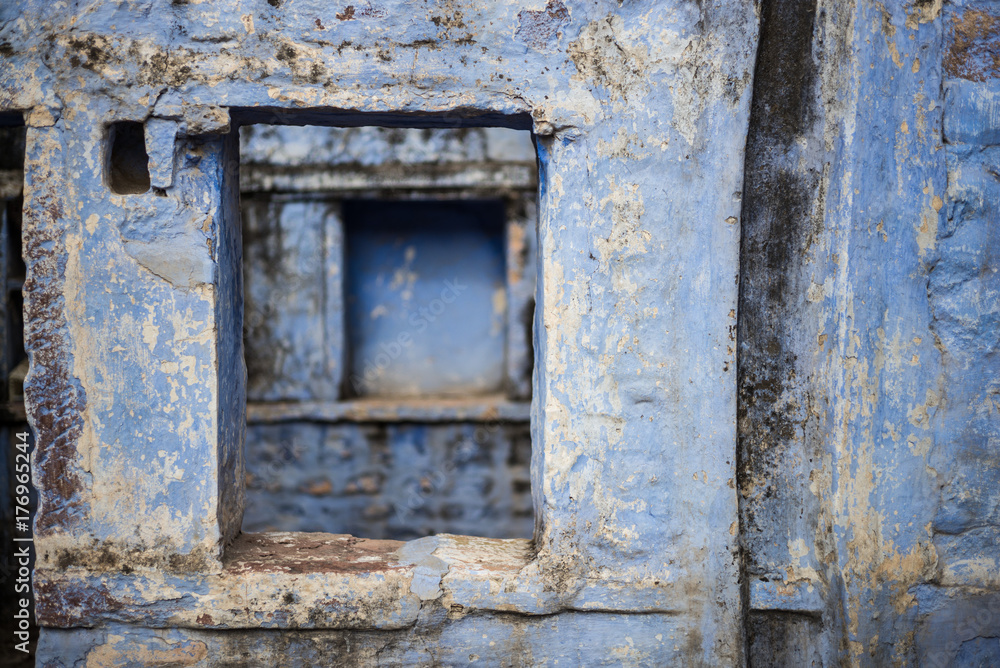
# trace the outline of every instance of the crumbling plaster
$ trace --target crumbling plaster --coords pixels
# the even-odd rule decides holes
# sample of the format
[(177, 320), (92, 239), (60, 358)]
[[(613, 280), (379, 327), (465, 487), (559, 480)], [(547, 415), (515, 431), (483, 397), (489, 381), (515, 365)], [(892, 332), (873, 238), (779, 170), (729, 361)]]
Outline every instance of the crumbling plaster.
[[(765, 16), (748, 150), (740, 310), (741, 502), (751, 603), (750, 660), (797, 664), (821, 657), (824, 663), (858, 665), (973, 665), (997, 661), (1000, 623), (994, 601), (998, 566), (995, 509), (998, 503), (996, 374), (996, 205), (985, 201), (997, 180), (987, 175), (996, 139), (996, 68), (987, 56), (996, 40), (995, 3), (817, 3), (788, 1), (772, 3)], [(782, 598), (804, 589), (820, 592), (797, 611)], [(796, 103), (776, 107), (782, 97)]]
[[(247, 0), (221, 3), (96, 3), (84, 6), (23, 2), (3, 11), (3, 109), (25, 111), (29, 127), (25, 235), (33, 244), (50, 235), (43, 258), (29, 254), (28, 312), (45, 327), (27, 339), (35, 366), (26, 383), (28, 413), (38, 435), (37, 473), (42, 492), (36, 538), (40, 622), (59, 627), (73, 608), (88, 610), (72, 624), (127, 618), (139, 624), (213, 626), (198, 582), (231, 594), (232, 549), (222, 552), (239, 527), (240, 339), (229, 315), (239, 295), (231, 207), (226, 202), (232, 128), (243, 122), (511, 125), (535, 130), (540, 156), (539, 284), (533, 424), (536, 536), (531, 544), (496, 543), (487, 550), (515, 550), (516, 576), (487, 568), (481, 578), (507, 584), (467, 596), (471, 610), (511, 609), (533, 614), (573, 609), (670, 614), (656, 639), (708, 664), (738, 662), (742, 652), (737, 585), (735, 459), (735, 327), (742, 158), (758, 25), (753, 3), (562, 3), (390, 2), (335, 8), (323, 3)], [(368, 596), (364, 580), (400, 583), (404, 594), (382, 595), (370, 604), (381, 610), (410, 609), (415, 592), (429, 615), (442, 601), (463, 598), (441, 587), (474, 548), (448, 552), (449, 538), (439, 538), (423, 549), (411, 543), (393, 553), (394, 576), (372, 573), (347, 577), (342, 597), (313, 615), (312, 628), (340, 627), (339, 605), (356, 606)], [(103, 178), (105, 124), (120, 120), (146, 121), (150, 140), (171, 136), (159, 121), (176, 122), (177, 150), (169, 188), (160, 146), (150, 148), (158, 192), (111, 196)], [(250, 601), (252, 624), (299, 619), (295, 602), (271, 618), (273, 583)], [(44, 423), (47, 397), (65, 387), (76, 401), (57, 412), (69, 425)], [(156, 623), (147, 613), (125, 615), (128, 600), (146, 612), (175, 604), (185, 608)], [(336, 561), (315, 590), (333, 586)], [(406, 567), (408, 550), (424, 554), (416, 566)]]
[[(997, 3), (981, 1), (766, 1), (759, 59), (756, 4), (737, 2), (384, 2), (333, 8), (299, 0), (61, 5), (26, 1), (0, 9), (0, 109), (25, 112), (28, 133), (25, 238), (29, 350), (28, 411), (39, 438), (35, 473), (44, 501), (36, 526), (43, 653), (51, 657), (140, 662), (150, 652), (172, 652), (187, 665), (213, 665), (212, 650), (373, 661), (435, 664), (522, 657), (524, 662), (727, 665), (770, 661), (791, 665), (974, 665), (1000, 656), (998, 589), (997, 218)], [(222, 553), (241, 503), (218, 495), (221, 478), (239, 479), (237, 401), (224, 410), (212, 400), (233, 384), (238, 338), (222, 324), (224, 269), (226, 150), (222, 137), (241, 121), (360, 123), (381, 123), (506, 124), (535, 130), (540, 161), (539, 285), (533, 411), (533, 481), (537, 522), (534, 542), (500, 542), (444, 536), (406, 544), (340, 545), (346, 538), (324, 538), (345, 551), (314, 572), (296, 573), (295, 540), (252, 567), (253, 536)], [(109, 197), (101, 171), (103, 123), (153, 118), (177, 123), (179, 155), (202, 151), (191, 180), (156, 195)], [(108, 506), (126, 486), (159, 529), (156, 542), (136, 534), (133, 510)], [(203, 233), (207, 248), (170, 262), (174, 243), (193, 249)], [(164, 252), (140, 251), (159, 228)], [(736, 448), (737, 337), (741, 412)], [(147, 330), (145, 303), (159, 304)], [(276, 634), (261, 627), (318, 629)], [(390, 640), (371, 629), (398, 628)]]

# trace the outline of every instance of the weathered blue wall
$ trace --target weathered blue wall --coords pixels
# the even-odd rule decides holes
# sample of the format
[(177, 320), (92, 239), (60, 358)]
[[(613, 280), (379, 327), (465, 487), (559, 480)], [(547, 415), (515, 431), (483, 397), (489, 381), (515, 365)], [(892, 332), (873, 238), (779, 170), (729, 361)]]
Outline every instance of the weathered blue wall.
[[(755, 8), (747, 3), (567, 3), (388, 2), (339, 9), (304, 0), (182, 4), (47, 6), (28, 1), (3, 10), (3, 109), (24, 111), (28, 132), (25, 188), (28, 350), (34, 365), (27, 381), (27, 414), (37, 432), (36, 472), (42, 498), (36, 524), (38, 617), (46, 629), (121, 622), (141, 627), (406, 630), (423, 619), (466, 640), (446, 643), (465, 652), (495, 634), (500, 653), (517, 653), (516, 634), (537, 627), (539, 651), (560, 654), (557, 627), (527, 618), (538, 614), (609, 615), (600, 633), (579, 633), (590, 645), (572, 656), (622, 655), (630, 662), (654, 662), (673, 652), (705, 665), (742, 661), (735, 470), (735, 348), (739, 200), (757, 28)], [(233, 314), (239, 312), (232, 148), (241, 121), (279, 123), (506, 126), (536, 133), (541, 159), (531, 467), (535, 528), (533, 541), (439, 536), (401, 543), (311, 534), (231, 535), (242, 512), (241, 366)], [(109, 194), (104, 165), (110, 121), (144, 121), (152, 189), (145, 193)], [(111, 637), (78, 632), (68, 640), (94, 660), (126, 659)], [(57, 661), (64, 633), (53, 632), (42, 656)], [(623, 628), (659, 622), (655, 633), (633, 637)], [(168, 169), (171, 137), (176, 137), (173, 169)], [(251, 645), (278, 636), (246, 636)]]
[(883, 665), (992, 665), (1000, 660), (1000, 610), (997, 606), (1000, 405), (997, 399), (998, 244), (995, 158), (988, 144), (996, 142), (997, 23), (995, 3), (836, 3), (782, 0), (766, 3), (747, 164), (741, 308), (741, 497), (750, 603), (749, 656), (753, 663)]
[[(43, 631), (40, 653), (54, 665), (170, 659), (187, 666), (280, 661), (407, 664), (734, 665), (991, 665), (1000, 662), (1000, 405), (998, 401), (1000, 134), (1000, 5), (994, 2), (773, 0), (742, 2), (576, 3), (389, 2), (331, 9), (304, 1), (144, 6), (164, 18), (153, 26), (139, 8), (112, 3), (61, 10), (27, 1), (0, 9), (1, 109), (24, 111), (28, 129), (25, 250), (28, 266), (29, 417), (38, 435), (37, 479), (42, 495), (35, 580)], [(541, 162), (531, 468), (535, 541), (436, 536), (405, 543), (284, 534), (243, 536), (226, 546), (241, 499), (225, 497), (237, 473), (238, 355), (222, 303), (233, 298), (233, 229), (225, 227), (227, 114), (225, 106), (264, 122), (359, 122), (327, 112), (419, 112), (534, 128)], [(159, 194), (109, 197), (101, 179), (102, 122), (151, 117), (178, 123), (178, 183)], [(228, 347), (205, 345), (198, 332), (229, 332)], [(312, 406), (325, 422), (342, 420), (341, 408)], [(153, 302), (153, 333), (133, 320)], [(169, 407), (182, 406), (193, 422), (173, 421)], [(310, 484), (293, 472), (286, 488)], [(323, 449), (305, 451), (320, 467)]]

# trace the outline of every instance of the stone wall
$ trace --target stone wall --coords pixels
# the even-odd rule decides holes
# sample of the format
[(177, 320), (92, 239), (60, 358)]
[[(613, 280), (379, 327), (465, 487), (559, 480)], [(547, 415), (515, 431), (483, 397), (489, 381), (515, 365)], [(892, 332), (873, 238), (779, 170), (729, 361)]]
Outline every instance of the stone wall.
[[(42, 664), (270, 665), (290, 657), (305, 664), (381, 665), (989, 665), (1000, 662), (998, 316), (999, 8), (987, 0), (687, 2), (383, 2), (334, 8), (305, 0), (50, 6), (28, 0), (0, 8), (0, 111), (22, 113), (27, 126), (25, 200), (27, 416), (36, 434), (35, 590)], [(433, 188), (518, 174), (490, 159), (486, 127), (532, 130), (538, 155), (537, 266), (529, 434), (520, 400), (385, 404), (345, 396), (269, 397), (241, 384), (242, 342), (233, 316), (245, 276), (234, 199), (295, 195), (290, 173), (319, 188), (353, 188), (405, 153), (420, 163), (419, 144), (372, 141), (372, 130), (342, 130), (317, 143), (332, 155), (364, 136), (364, 158), (313, 166), (301, 144), (264, 135), (236, 185), (236, 128), (243, 123), (464, 130), (478, 154), (437, 134), (442, 167), (396, 171), (388, 181)], [(149, 192), (110, 195), (104, 165), (109, 122), (145, 123)], [(274, 527), (273, 511), (292, 504), (292, 527), (407, 538), (407, 542), (322, 533), (248, 532)], [(406, 502), (425, 471), (432, 493), (414, 510), (408, 534), (386, 510)], [(500, 518), (483, 506), (453, 506), (455, 495), (482, 495), (491, 482)], [(478, 448), (461, 448), (478, 425), (500, 425)], [(524, 530), (530, 507), (533, 539), (494, 539)], [(354, 524), (309, 525), (325, 512)]]
[(749, 630), (750, 663), (961, 666), (994, 664), (1000, 655), (996, 510), (1000, 495), (997, 456), (1000, 415), (997, 410), (997, 209), (989, 167), (996, 134), (996, 4), (986, 3), (852, 3), (781, 0), (764, 4), (745, 184), (740, 320), (741, 512), (751, 610)]

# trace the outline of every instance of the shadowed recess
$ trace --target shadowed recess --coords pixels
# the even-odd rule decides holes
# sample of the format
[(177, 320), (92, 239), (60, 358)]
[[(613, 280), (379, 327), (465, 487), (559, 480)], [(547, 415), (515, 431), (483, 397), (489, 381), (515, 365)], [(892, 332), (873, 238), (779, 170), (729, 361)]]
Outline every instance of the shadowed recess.
[(148, 156), (145, 145), (144, 128), (142, 123), (128, 121), (115, 123), (110, 126), (109, 137), (110, 148), (108, 169), (109, 185), (112, 191), (117, 194), (139, 194), (147, 192), (150, 187), (150, 177), (148, 169)]

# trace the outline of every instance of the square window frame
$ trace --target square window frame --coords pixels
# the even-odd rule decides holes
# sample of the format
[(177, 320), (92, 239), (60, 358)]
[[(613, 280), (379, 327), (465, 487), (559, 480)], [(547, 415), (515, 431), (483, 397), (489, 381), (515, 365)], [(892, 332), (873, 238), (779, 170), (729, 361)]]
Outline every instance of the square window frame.
[[(293, 192), (288, 181), (283, 182), (279, 193), (268, 196), (259, 184), (267, 179), (253, 176), (249, 193), (263, 196), (262, 201), (279, 203), (300, 202), (322, 202), (328, 207), (343, 247), (345, 234), (341, 203), (347, 200), (360, 199), (436, 201), (451, 200), (498, 199), (504, 201), (503, 245), (505, 257), (507, 304), (502, 397), (498, 402), (496, 398), (475, 398), (470, 403), (483, 405), (481, 412), (490, 412), (489, 406), (518, 415), (515, 409), (506, 408), (502, 405), (530, 402), (534, 361), (532, 335), (525, 317), (525, 308), (535, 306), (535, 283), (539, 274), (537, 246), (538, 182), (528, 182), (520, 174), (520, 181), (500, 186), (475, 181), (448, 188), (407, 185), (397, 187), (353, 182), (344, 187), (329, 183), (321, 190), (303, 189)], [(285, 414), (291, 419), (309, 417), (318, 420), (364, 418), (367, 404), (378, 402), (385, 404), (397, 403), (399, 409), (409, 413), (409, 407), (424, 399), (354, 397), (332, 386), (328, 395), (317, 399), (247, 399), (250, 420), (274, 419)], [(339, 383), (347, 382), (345, 364), (338, 372)], [(380, 408), (372, 406), (374, 420), (386, 412)], [(443, 399), (442, 405), (455, 406), (455, 400)], [(454, 408), (442, 412), (442, 418), (453, 414)], [(339, 323), (342, 334), (346, 336), (346, 323)]]
[[(530, 614), (549, 614), (564, 609), (562, 597), (546, 591), (539, 576), (537, 535), (543, 522), (537, 504), (536, 481), (541, 477), (540, 460), (535, 451), (536, 411), (517, 400), (496, 402), (436, 399), (441, 409), (429, 412), (423, 402), (404, 399), (340, 399), (278, 406), (282, 418), (333, 421), (344, 419), (364, 421), (391, 419), (478, 420), (529, 420), (532, 437), (531, 474), (536, 536), (530, 539), (497, 539), (443, 534), (402, 542), (311, 532), (272, 532), (243, 535), (226, 548), (224, 559), (228, 570), (246, 575), (255, 570), (272, 576), (303, 560), (325, 565), (306, 569), (306, 579), (341, 593), (344, 607), (357, 607), (355, 571), (363, 578), (379, 578), (383, 584), (373, 595), (381, 600), (380, 612), (362, 619), (357, 626), (346, 625), (337, 613), (333, 625), (290, 621), (279, 628), (401, 628), (416, 621), (416, 611), (405, 605), (416, 595), (421, 601), (438, 599), (442, 589), (423, 589), (422, 579), (426, 571), (442, 563), (454, 586), (469, 589), (448, 605), (468, 611), (518, 611)], [(534, 275), (532, 328), (537, 328), (542, 316), (538, 309), (543, 268), (537, 240), (543, 203), (545, 161), (529, 118), (516, 116), (511, 124), (490, 123), (483, 117), (438, 125), (434, 117), (423, 117), (420, 124), (405, 122), (371, 123), (379, 114), (366, 114), (356, 123), (312, 123), (307, 125), (346, 127), (361, 125), (407, 128), (434, 127), (509, 127), (529, 131), (536, 148), (535, 182), (528, 186), (498, 189), (495, 184), (465, 183), (461, 187), (353, 186), (339, 190), (333, 200), (328, 190), (324, 197), (336, 207), (342, 240), (346, 237), (340, 205), (343, 200), (364, 197), (383, 199), (467, 199), (500, 198), (505, 202), (504, 241), (508, 292), (512, 286), (510, 274)], [(527, 399), (534, 405), (538, 378), (536, 349), (529, 335), (526, 342), (531, 359), (532, 376), (504, 393)], [(265, 405), (247, 403), (247, 422), (276, 417)], [(512, 234), (535, 234), (534, 243), (521, 245), (527, 252), (508, 242)], [(510, 346), (513, 304), (509, 291), (506, 346)], [(510, 381), (509, 356), (505, 350), (505, 387)], [(393, 544), (390, 554), (378, 550), (383, 543)], [(503, 592), (483, 599), (483, 592), (497, 589)], [(405, 622), (399, 627), (399, 615), (404, 614)], [(397, 582), (401, 571), (407, 579)]]
[[(321, 205), (327, 213), (326, 225), (335, 225), (342, 250), (347, 242), (342, 203), (349, 200), (410, 201), (497, 200), (503, 201), (503, 246), (505, 257), (506, 316), (505, 321), (503, 387), (501, 393), (463, 398), (420, 397), (414, 398), (378, 397), (345, 397), (342, 391), (328, 398), (303, 400), (247, 400), (247, 427), (299, 421), (321, 423), (474, 422), (489, 428), (502, 421), (530, 425), (531, 369), (534, 365), (533, 344), (530, 330), (534, 323), (535, 282), (540, 268), (536, 248), (538, 200), (538, 154), (529, 172), (518, 162), (499, 162), (500, 176), (475, 170), (469, 176), (449, 174), (435, 182), (433, 166), (423, 173), (418, 167), (403, 184), (387, 183), (361, 170), (356, 174), (338, 168), (335, 178), (323, 178), (321, 166), (315, 173), (305, 169), (306, 178), (298, 180), (279, 168), (274, 171), (257, 163), (239, 164), (240, 193), (270, 204), (301, 202)], [(327, 316), (328, 327), (335, 322), (346, 337), (346, 322)], [(337, 123), (310, 123), (307, 127), (353, 127)], [(491, 124), (472, 123), (461, 127), (504, 127)], [(524, 323), (524, 308), (530, 307), (532, 322)], [(401, 123), (391, 127), (417, 128), (421, 126)], [(342, 371), (341, 383), (346, 382), (347, 366)], [(516, 130), (528, 133), (522, 122)], [(240, 273), (246, 277), (245, 261)], [(264, 121), (250, 125), (269, 125)], [(440, 127), (454, 127), (454, 122)]]
[[(565, 330), (558, 313), (562, 276), (545, 272), (545, 253), (558, 253), (559, 262), (575, 263), (578, 250), (553, 239), (567, 227), (552, 205), (564, 195), (562, 182), (548, 183), (550, 176), (580, 180), (568, 170), (582, 151), (597, 150), (601, 136), (574, 129), (560, 135), (550, 124), (539, 121), (538, 270), (531, 425), (533, 448), (531, 467), (536, 526), (534, 539), (485, 539), (443, 535), (402, 543), (360, 540), (347, 536), (280, 533), (237, 537), (242, 493), (242, 451), (232, 447), (240, 426), (234, 420), (238, 392), (219, 401), (218, 470), (202, 482), (216, 483), (219, 536), (215, 553), (198, 546), (184, 552), (158, 546), (150, 552), (137, 552), (141, 571), (124, 562), (129, 555), (87, 548), (74, 564), (84, 569), (66, 576), (44, 566), (36, 569), (37, 615), (42, 625), (65, 628), (112, 621), (151, 627), (183, 626), (212, 629), (403, 629), (416, 622), (422, 602), (437, 600), (452, 610), (544, 614), (573, 610), (671, 613), (685, 610), (685, 577), (669, 578), (640, 570), (620, 580), (588, 577), (587, 558), (609, 547), (587, 527), (560, 526), (560, 520), (579, 509), (578, 501), (545, 490), (554, 475), (579, 477), (580, 473), (547, 461), (546, 449), (572, 443), (550, 432), (549, 420), (560, 420), (554, 411), (583, 410), (549, 402), (545, 364), (566, 353)], [(226, 275), (217, 278), (221, 303), (231, 303), (241, 271), (230, 271), (239, 252), (239, 228), (231, 223), (234, 210), (238, 216), (238, 142), (228, 121), (260, 122), (267, 112), (229, 109), (223, 123), (203, 131), (222, 138), (207, 142), (210, 166), (220, 166), (195, 185), (218, 195), (220, 215), (209, 229), (218, 238), (216, 261)], [(228, 342), (216, 331), (215, 345), (226, 358), (225, 382), (235, 382), (234, 351), (238, 345), (242, 361), (242, 328), (234, 338), (231, 318), (222, 309), (215, 314), (228, 332)], [(534, 121), (526, 113), (509, 116), (485, 114), (458, 121), (468, 125), (532, 129)], [(358, 125), (416, 126), (414, 117), (436, 126), (434, 117), (374, 113), (352, 116)], [(339, 124), (327, 109), (283, 112), (289, 124)], [(70, 585), (83, 603), (70, 611), (61, 607), (59, 592)], [(205, 594), (171, 599), (163, 593), (163, 574), (169, 574), (170, 591), (199, 591)], [(730, 228), (713, 223), (712, 234), (731, 234)], [(714, 307), (705, 309), (715, 321), (725, 312)], [(563, 586), (552, 588), (552, 576), (561, 573)], [(61, 131), (32, 127), (37, 136)], [(159, 596), (152, 611), (150, 596)]]

